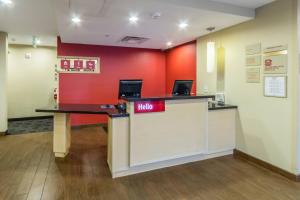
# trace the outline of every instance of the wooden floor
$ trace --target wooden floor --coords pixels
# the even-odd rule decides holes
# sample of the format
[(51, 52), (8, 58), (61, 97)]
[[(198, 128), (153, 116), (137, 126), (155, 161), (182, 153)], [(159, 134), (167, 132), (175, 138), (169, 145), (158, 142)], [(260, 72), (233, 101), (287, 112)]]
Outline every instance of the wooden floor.
[(300, 183), (296, 183), (262, 168), (252, 165), (241, 160), (237, 160), (229, 156), (173, 167), (116, 179), (112, 179), (106, 162), (106, 135), (102, 128), (96, 127), (73, 130), (72, 148), (69, 156), (64, 160), (55, 160), (52, 151), (52, 134), (40, 133), (0, 137), (0, 200), (11, 199), (15, 200), (24, 199), (67, 199), (74, 200), (78, 199), (129, 200), (140, 200), (149, 199), (162, 200), (173, 199), (188, 200), (192, 199), (211, 200), (240, 200), (244, 199), (255, 200), (260, 200), (264, 199), (271, 200), (300, 199)]

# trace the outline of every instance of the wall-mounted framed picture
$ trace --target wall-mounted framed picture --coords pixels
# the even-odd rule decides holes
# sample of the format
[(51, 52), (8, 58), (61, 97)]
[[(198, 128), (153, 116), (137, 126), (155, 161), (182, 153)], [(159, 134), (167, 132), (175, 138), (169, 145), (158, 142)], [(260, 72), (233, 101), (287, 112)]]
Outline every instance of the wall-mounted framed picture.
[(288, 55), (286, 54), (275, 54), (277, 55), (273, 55), (265, 56), (264, 59), (264, 73), (267, 74), (286, 74), (288, 70)]
[(264, 96), (267, 97), (274, 97), (283, 98), (287, 98), (287, 76), (265, 76), (264, 79)]
[(257, 44), (247, 45), (246, 48), (246, 55), (250, 55), (261, 54), (261, 43), (255, 43)]
[(64, 56), (59, 56), (58, 59), (58, 63), (56, 66), (56, 71), (59, 73), (80, 73), (95, 74), (99, 74), (100, 72), (100, 58), (98, 57), (84, 57)]
[(288, 49), (288, 45), (278, 45), (276, 46), (272, 46), (264, 48), (264, 53), (271, 53), (275, 52), (277, 53), (282, 51), (286, 51)]
[(256, 55), (252, 56), (247, 56), (246, 59), (246, 66), (261, 66), (261, 55)]
[(255, 67), (253, 68), (247, 68), (246, 71), (246, 79), (247, 83), (260, 83), (260, 67)]

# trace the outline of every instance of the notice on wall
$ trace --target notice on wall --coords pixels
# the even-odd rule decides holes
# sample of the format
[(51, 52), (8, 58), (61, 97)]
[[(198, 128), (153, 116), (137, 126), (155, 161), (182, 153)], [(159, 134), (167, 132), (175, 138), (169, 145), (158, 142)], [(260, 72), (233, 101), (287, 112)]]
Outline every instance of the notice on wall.
[(264, 49), (264, 53), (268, 53), (277, 52), (286, 51), (288, 49), (288, 45), (276, 45), (278, 46), (274, 46), (268, 47)]
[(254, 44), (246, 46), (246, 66), (261, 66), (261, 59), (262, 61), (261, 52), (261, 43), (256, 43), (258, 44)]
[(254, 44), (246, 46), (246, 55), (248, 55), (261, 54), (261, 43), (256, 43), (258, 44)]
[(286, 98), (287, 96), (287, 77), (285, 76), (266, 76), (264, 80), (264, 95), (267, 97), (277, 97)]
[(264, 73), (267, 74), (285, 74), (287, 73), (288, 63), (288, 58), (287, 54), (274, 54), (276, 55), (272, 55), (266, 56), (264, 58)]
[(96, 73), (100, 73), (100, 59), (96, 57), (71, 57), (67, 56), (65, 57), (58, 57), (58, 62), (57, 67), (56, 69), (58, 73), (92, 73), (92, 74)]
[(247, 68), (246, 71), (246, 77), (247, 83), (260, 83), (260, 68), (258, 67), (254, 68)]
[(247, 56), (246, 59), (246, 65), (249, 66), (261, 66), (261, 55), (256, 55), (254, 56)]

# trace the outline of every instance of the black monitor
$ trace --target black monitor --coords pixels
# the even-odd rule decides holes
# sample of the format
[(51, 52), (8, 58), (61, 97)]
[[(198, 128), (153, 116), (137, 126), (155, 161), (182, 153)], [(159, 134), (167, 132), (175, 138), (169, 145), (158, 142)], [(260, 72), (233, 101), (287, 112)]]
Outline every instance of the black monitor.
[(140, 80), (120, 80), (119, 85), (119, 100), (122, 97), (133, 97), (140, 98), (141, 96), (142, 82), (144, 81)]
[(189, 96), (191, 92), (191, 89), (193, 84), (193, 80), (175, 80), (173, 88), (173, 90), (172, 94), (175, 96)]

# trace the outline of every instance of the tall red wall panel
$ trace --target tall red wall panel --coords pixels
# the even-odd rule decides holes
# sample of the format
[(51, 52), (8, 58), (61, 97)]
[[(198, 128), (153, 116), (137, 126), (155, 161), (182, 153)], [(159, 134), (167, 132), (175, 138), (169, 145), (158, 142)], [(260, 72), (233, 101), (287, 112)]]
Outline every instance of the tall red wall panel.
[[(58, 56), (65, 56), (96, 57), (100, 57), (100, 74), (60, 74), (59, 83), (60, 103), (81, 104), (116, 104), (118, 101), (118, 85), (120, 79), (144, 79), (142, 91), (144, 96), (154, 96), (168, 94), (172, 92), (174, 80), (179, 79), (185, 79), (194, 80), (192, 92), (196, 92), (196, 43), (195, 41), (181, 45), (164, 52), (157, 50), (134, 48), (117, 47), (94, 45), (74, 44), (62, 43), (58, 37), (58, 44), (57, 46)], [(107, 123), (107, 117), (102, 115), (85, 115), (73, 114), (71, 117), (72, 125)]]
[[(162, 95), (166, 93), (165, 53), (159, 50), (132, 48), (117, 47), (93, 45), (71, 44), (63, 43), (58, 39), (57, 52), (58, 50), (58, 56), (81, 56), (100, 57), (101, 73), (99, 74), (61, 74), (59, 79), (60, 103), (81, 104), (116, 104), (118, 101), (118, 86), (120, 79), (143, 79), (144, 81), (142, 91), (143, 95), (151, 96)], [(107, 121), (106, 116), (96, 115), (81, 115), (75, 114), (71, 116), (72, 125), (103, 123)]]
[(196, 91), (196, 41), (193, 41), (176, 47), (167, 51), (166, 52), (166, 92), (170, 94), (172, 92), (174, 81), (178, 79), (179, 80), (192, 80), (194, 81), (192, 91), (194, 94)]

